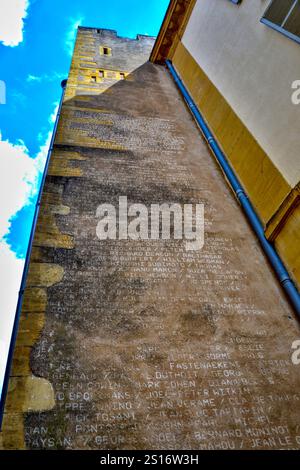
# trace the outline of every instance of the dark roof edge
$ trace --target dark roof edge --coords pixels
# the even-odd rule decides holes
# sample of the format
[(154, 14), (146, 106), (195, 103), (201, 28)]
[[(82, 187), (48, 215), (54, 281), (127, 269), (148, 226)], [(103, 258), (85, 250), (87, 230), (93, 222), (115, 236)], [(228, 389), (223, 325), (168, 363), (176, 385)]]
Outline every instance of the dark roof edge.
[(121, 38), (133, 41), (144, 40), (146, 40), (151, 39), (155, 41), (156, 40), (156, 36), (152, 36), (144, 34), (138, 34), (137, 33), (136, 38), (131, 38), (123, 36), (119, 36), (117, 31), (112, 29), (104, 28), (90, 27), (82, 26), (78, 26), (78, 30), (92, 30), (96, 31), (101, 34), (101, 33), (105, 33), (113, 37)]

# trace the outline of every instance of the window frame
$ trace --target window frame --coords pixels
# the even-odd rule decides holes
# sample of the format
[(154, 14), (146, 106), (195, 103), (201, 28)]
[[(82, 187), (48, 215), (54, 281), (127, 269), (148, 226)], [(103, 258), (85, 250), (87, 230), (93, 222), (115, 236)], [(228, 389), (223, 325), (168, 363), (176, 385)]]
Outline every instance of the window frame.
[(100, 45), (99, 48), (99, 52), (101, 56), (103, 56), (107, 57), (112, 56), (112, 48), (106, 45)]
[(288, 20), (294, 9), (298, 2), (300, 4), (300, 0), (295, 0), (295, 1), (291, 7), (284, 20), (281, 26), (280, 26), (264, 17), (265, 16), (272, 5), (272, 4), (274, 0), (272, 0), (265, 11), (260, 21), (262, 23), (285, 36), (297, 43), (300, 44), (300, 35), (298, 36), (290, 32), (286, 29), (285, 30), (284, 26)]

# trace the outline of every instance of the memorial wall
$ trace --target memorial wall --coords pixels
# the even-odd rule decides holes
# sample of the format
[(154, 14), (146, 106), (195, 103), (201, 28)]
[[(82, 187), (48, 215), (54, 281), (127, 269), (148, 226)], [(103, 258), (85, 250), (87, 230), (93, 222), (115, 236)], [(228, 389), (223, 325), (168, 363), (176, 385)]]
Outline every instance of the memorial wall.
[[(139, 35), (136, 40), (121, 38), (113, 31), (80, 27), (44, 192), (31, 261), (0, 444), (3, 448), (58, 449), (300, 449), (300, 366), (292, 362), (292, 343), (300, 337), (299, 325), (233, 195), (166, 69), (147, 61), (155, 39)], [(97, 234), (97, 208), (102, 204), (111, 204), (118, 210), (119, 198), (126, 196), (129, 204), (140, 203), (149, 208), (153, 204), (203, 204), (205, 217), (205, 243), (202, 249), (188, 251), (184, 239), (98, 239)]]

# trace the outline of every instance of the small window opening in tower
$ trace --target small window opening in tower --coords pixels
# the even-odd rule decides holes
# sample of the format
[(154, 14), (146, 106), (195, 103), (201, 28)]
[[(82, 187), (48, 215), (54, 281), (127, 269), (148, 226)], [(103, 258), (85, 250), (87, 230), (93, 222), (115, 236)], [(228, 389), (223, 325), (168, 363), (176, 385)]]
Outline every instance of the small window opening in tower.
[(99, 76), (100, 78), (104, 78), (104, 70), (100, 70), (99, 72)]
[(96, 83), (97, 81), (97, 77), (95, 76), (91, 76), (91, 82)]
[(120, 77), (123, 81), (125, 78), (125, 73), (121, 72), (120, 73)]
[(105, 55), (109, 55), (109, 48), (107, 47), (103, 47), (103, 54)]

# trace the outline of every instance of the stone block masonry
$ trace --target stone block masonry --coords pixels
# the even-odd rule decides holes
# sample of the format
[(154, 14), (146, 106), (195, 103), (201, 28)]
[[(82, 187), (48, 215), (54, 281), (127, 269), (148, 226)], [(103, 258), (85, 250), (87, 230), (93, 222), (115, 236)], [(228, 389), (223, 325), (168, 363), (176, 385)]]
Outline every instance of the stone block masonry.
[[(80, 27), (61, 117), (46, 183), (31, 263), (3, 430), (0, 443), (5, 448), (50, 449), (300, 449), (299, 365), (292, 364), (292, 342), (300, 338), (300, 329), (245, 219), (165, 68), (147, 61), (155, 39), (140, 36), (135, 40), (121, 38), (111, 31)], [(157, 203), (205, 204), (205, 245), (201, 251), (186, 252), (183, 240), (98, 240), (96, 210), (101, 203), (118, 204), (119, 196), (127, 196), (129, 204), (141, 202), (147, 206)]]

